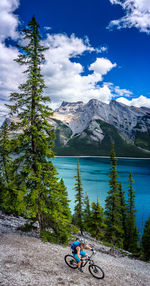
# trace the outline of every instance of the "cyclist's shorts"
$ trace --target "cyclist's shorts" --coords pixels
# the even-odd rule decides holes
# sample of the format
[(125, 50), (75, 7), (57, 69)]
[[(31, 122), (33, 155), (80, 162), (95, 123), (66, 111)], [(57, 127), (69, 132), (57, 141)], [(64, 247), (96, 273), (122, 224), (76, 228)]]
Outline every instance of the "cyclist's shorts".
[[(81, 261), (81, 259), (79, 259), (78, 255), (73, 253), (72, 253), (77, 262), (77, 263)], [(84, 257), (86, 254), (86, 252), (82, 250), (80, 252), (81, 257)]]

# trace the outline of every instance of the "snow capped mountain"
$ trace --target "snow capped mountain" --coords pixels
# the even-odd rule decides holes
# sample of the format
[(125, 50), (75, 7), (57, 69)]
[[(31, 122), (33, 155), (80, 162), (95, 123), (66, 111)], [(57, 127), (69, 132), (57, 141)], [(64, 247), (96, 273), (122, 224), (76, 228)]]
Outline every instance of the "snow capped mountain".
[[(57, 155), (96, 155), (94, 156), (103, 155), (109, 155), (111, 149), (112, 143), (114, 143), (117, 156), (142, 157), (150, 157), (150, 109), (145, 107), (138, 108), (133, 106), (127, 106), (114, 100), (107, 104), (95, 99), (92, 99), (86, 104), (81, 101), (75, 102), (63, 102), (59, 108), (54, 113), (52, 117), (47, 120), (54, 126), (56, 133), (55, 147), (54, 150)], [(10, 118), (6, 120), (16, 122), (18, 118)]]
[(108, 123), (114, 126), (123, 133), (124, 136), (129, 140), (134, 141), (134, 135), (135, 131), (144, 132), (150, 132), (150, 109), (142, 107), (143, 108), (138, 108), (131, 106), (127, 106), (121, 103), (119, 103), (114, 100), (111, 101), (110, 104), (107, 104), (95, 99), (91, 99), (86, 105), (82, 102), (71, 103), (67, 102), (63, 102), (61, 106), (54, 113), (53, 117), (61, 121), (69, 126), (74, 134), (80, 134), (89, 126), (90, 122), (94, 120), (99, 119)]

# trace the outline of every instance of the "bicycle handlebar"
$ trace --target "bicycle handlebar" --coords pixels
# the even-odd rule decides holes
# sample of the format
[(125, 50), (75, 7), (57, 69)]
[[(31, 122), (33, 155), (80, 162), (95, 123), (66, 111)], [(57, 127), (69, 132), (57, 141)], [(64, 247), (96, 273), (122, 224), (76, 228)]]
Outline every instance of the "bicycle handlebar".
[(81, 259), (81, 261), (89, 261), (94, 254), (96, 254), (94, 250), (92, 250), (92, 254), (86, 258), (85, 259)]

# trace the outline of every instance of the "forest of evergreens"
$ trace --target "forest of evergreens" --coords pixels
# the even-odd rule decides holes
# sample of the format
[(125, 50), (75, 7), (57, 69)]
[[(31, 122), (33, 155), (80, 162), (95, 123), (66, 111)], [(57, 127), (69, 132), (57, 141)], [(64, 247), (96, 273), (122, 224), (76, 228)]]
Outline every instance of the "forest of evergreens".
[[(7, 120), (3, 123), (0, 133), (0, 209), (7, 214), (21, 215), (27, 218), (31, 221), (31, 226), (36, 220), (39, 223), (40, 235), (45, 241), (50, 241), (60, 243), (67, 243), (71, 239), (72, 233), (76, 233), (80, 230), (83, 235), (85, 231), (90, 233), (95, 238), (104, 242), (129, 251), (147, 260), (150, 259), (150, 218), (146, 223), (141, 243), (138, 239), (138, 233), (135, 218), (135, 194), (133, 186), (134, 183), (131, 171), (129, 174), (128, 187), (128, 200), (125, 200), (125, 196), (121, 182), (118, 181), (117, 166), (117, 160), (113, 144), (110, 157), (109, 188), (106, 200), (105, 209), (101, 208), (99, 197), (97, 197), (97, 201), (90, 204), (89, 198), (82, 188), (82, 183), (80, 171), (79, 160), (77, 160), (77, 166), (75, 180), (75, 189), (76, 195), (74, 213), (72, 216), (69, 206), (68, 194), (63, 179), (59, 178), (57, 171), (52, 162), (55, 134), (53, 127), (48, 122), (48, 118), (52, 115), (52, 111), (49, 106), (50, 98), (44, 95), (45, 84), (41, 72), (41, 65), (45, 61), (44, 52), (47, 49), (41, 43), (42, 38), (40, 37), (39, 26), (34, 16), (26, 28), (22, 31), (26, 45), (19, 46), (19, 54), (16, 60), (19, 64), (25, 67), (24, 72), (26, 75), (26, 82), (19, 85), (18, 92), (10, 94), (10, 102), (8, 106), (10, 110), (10, 116), (16, 116), (19, 120), (15, 123), (8, 124)], [(10, 132), (15, 134), (15, 136), (10, 136)]]

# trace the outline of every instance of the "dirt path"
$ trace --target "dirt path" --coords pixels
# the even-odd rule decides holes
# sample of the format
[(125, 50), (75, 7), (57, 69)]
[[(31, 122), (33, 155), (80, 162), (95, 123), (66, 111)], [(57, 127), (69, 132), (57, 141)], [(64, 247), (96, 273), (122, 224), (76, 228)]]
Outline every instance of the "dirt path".
[(69, 286), (74, 285), (78, 286), (80, 285), (84, 286), (88, 285), (95, 286), (93, 285), (120, 286), (128, 286), (132, 285), (137, 286), (150, 286), (150, 263), (146, 263), (138, 260), (132, 260), (126, 257), (116, 258), (110, 255), (98, 252), (95, 257), (95, 262), (101, 266), (105, 273), (105, 278), (102, 280), (95, 280), (88, 271), (88, 267), (84, 267), (84, 273), (81, 273), (68, 267), (64, 261), (64, 256), (68, 253), (70, 253), (70, 248), (48, 243), (44, 243), (40, 240), (36, 238), (24, 236), (17, 234), (0, 234), (0, 286), (57, 286), (64, 285)]

